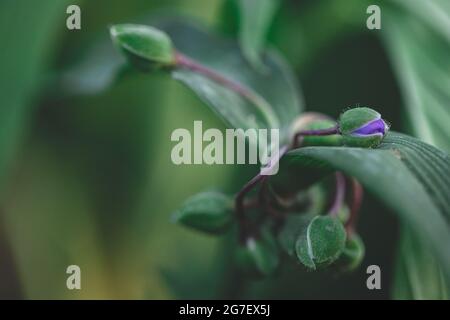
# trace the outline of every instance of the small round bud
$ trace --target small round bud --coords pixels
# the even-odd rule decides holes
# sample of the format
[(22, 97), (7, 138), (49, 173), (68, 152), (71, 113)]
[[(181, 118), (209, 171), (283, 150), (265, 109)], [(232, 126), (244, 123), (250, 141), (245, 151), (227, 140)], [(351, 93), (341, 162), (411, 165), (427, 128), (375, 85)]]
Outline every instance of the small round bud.
[(152, 27), (142, 25), (128, 24), (122, 24), (118, 25), (115, 25), (110, 28), (110, 33), (114, 43), (124, 52), (129, 61), (138, 67), (147, 70), (171, 66), (175, 64), (175, 51), (171, 40), (168, 35), (161, 31)]
[(346, 232), (341, 222), (336, 218), (328, 216), (316, 216), (309, 224), (305, 231), (300, 235), (296, 243), (296, 250), (297, 256), (301, 263), (309, 269), (314, 270), (328, 266), (338, 259), (344, 249), (346, 240)]
[(366, 107), (358, 107), (346, 111), (340, 115), (339, 128), (343, 138), (344, 145), (358, 147), (364, 147), (369, 148), (378, 146), (390, 128), (387, 123), (382, 119), (380, 114), (374, 110)]

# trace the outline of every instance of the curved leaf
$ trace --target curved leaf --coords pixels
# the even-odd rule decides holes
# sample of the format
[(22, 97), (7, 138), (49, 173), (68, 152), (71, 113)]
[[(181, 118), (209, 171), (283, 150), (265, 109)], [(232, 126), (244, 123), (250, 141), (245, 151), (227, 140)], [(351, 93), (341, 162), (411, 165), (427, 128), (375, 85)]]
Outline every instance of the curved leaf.
[[(412, 130), (417, 136), (434, 145), (450, 151), (450, 132), (448, 124), (450, 117), (448, 105), (450, 98), (448, 91), (450, 84), (450, 64), (447, 57), (450, 49), (450, 3), (446, 0), (423, 1), (417, 0), (394, 0), (384, 11), (384, 23), (387, 31), (381, 33), (398, 79), (404, 98), (408, 117), (412, 125)], [(442, 283), (436, 276), (436, 269), (440, 273), (438, 263), (433, 259), (428, 259), (429, 253), (424, 251), (425, 244), (417, 239), (402, 234), (400, 257), (397, 261), (396, 280), (393, 291), (396, 298), (429, 298), (446, 297), (442, 293)], [(411, 295), (404, 294), (404, 288), (407, 283), (411, 290)], [(421, 277), (413, 276), (420, 273)]]
[[(64, 8), (68, 1), (60, 1), (56, 3), (50, 0), (46, 0), (38, 3), (33, 3), (26, 1), (0, 1), (0, 34), (2, 41), (2, 59), (0, 59), (0, 98), (2, 105), (0, 109), (0, 179), (2, 179), (11, 161), (17, 145), (29, 119), (32, 105), (31, 101), (35, 95), (39, 85), (40, 76), (45, 68), (47, 60), (46, 58), (51, 51), (55, 39), (56, 27), (64, 17)], [(19, 24), (16, 17), (21, 17)]]
[(408, 228), (403, 227), (401, 233), (400, 243), (396, 265), (396, 277), (394, 278), (393, 295), (394, 299), (400, 299), (404, 300), (411, 299), (448, 299), (448, 289), (441, 270), (436, 262), (436, 259), (422, 242), (417, 239), (412, 231)]
[(385, 23), (387, 32), (382, 33), (389, 54), (399, 81), (412, 127), (414, 133), (429, 143), (450, 151), (450, 130), (448, 124), (450, 120), (450, 111), (449, 107), (450, 95), (448, 90), (450, 83), (450, 66), (448, 55), (450, 48), (450, 12), (444, 8), (449, 6), (442, 1), (410, 1), (398, 0), (394, 2), (400, 4), (400, 8), (392, 7), (387, 7)]
[[(337, 147), (308, 147), (295, 150), (286, 155), (286, 160), (294, 164), (306, 167), (327, 167), (342, 171), (356, 178), (383, 203), (397, 213), (400, 218), (409, 225), (432, 250), (442, 264), (445, 273), (446, 279), (450, 281), (450, 253), (446, 245), (450, 242), (450, 229), (449, 225), (450, 209), (447, 200), (450, 189), (450, 159), (448, 155), (441, 151), (414, 138), (394, 133), (390, 133), (378, 149), (368, 149)], [(432, 175), (434, 180), (427, 181), (418, 171), (426, 169)], [(439, 183), (439, 188), (430, 188), (433, 183)], [(448, 196), (443, 198), (444, 193)]]

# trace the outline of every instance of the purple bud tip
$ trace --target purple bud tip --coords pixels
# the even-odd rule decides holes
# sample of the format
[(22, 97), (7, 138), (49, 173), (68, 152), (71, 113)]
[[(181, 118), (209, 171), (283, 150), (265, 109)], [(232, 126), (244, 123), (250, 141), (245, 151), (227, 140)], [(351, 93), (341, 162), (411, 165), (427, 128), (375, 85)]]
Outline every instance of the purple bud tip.
[(380, 118), (369, 122), (357, 129), (352, 132), (352, 135), (373, 135), (380, 134), (384, 136), (386, 132), (387, 126), (384, 120)]

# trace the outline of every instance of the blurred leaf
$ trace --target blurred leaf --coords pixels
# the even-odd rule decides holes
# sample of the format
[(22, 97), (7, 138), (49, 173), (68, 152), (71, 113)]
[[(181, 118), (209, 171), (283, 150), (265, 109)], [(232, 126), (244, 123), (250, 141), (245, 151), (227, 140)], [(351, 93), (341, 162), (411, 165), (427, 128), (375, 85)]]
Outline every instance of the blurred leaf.
[(80, 54), (79, 61), (65, 70), (62, 71), (57, 84), (61, 89), (64, 94), (96, 94), (106, 89), (114, 83), (120, 73), (125, 62), (125, 58), (115, 49), (113, 44), (107, 36), (107, 32), (105, 30), (105, 38), (96, 42), (86, 51)]
[(450, 3), (446, 0), (420, 1), (422, 0), (394, 0), (393, 2), (416, 18), (419, 18), (423, 23), (427, 25), (431, 28), (437, 33), (444, 38), (444, 41), (450, 42)]
[[(357, 179), (384, 204), (394, 210), (404, 222), (411, 226), (416, 233), (429, 244), (430, 248), (442, 264), (446, 279), (450, 281), (450, 253), (445, 246), (450, 240), (450, 208), (448, 204), (449, 198), (442, 195), (448, 195), (450, 191), (450, 159), (448, 154), (409, 136), (394, 133), (390, 133), (385, 138), (379, 149), (368, 149), (337, 147), (308, 147), (295, 150), (286, 155), (288, 161), (301, 166), (308, 167), (332, 168), (336, 170), (340, 170)], [(430, 189), (431, 184), (438, 186)], [(423, 180), (428, 177), (433, 180)]]
[(264, 65), (260, 58), (260, 56), (264, 48), (267, 34), (269, 28), (273, 17), (279, 5), (278, 0), (232, 0), (237, 1), (240, 13), (240, 21), (239, 40), (245, 57), (252, 63), (254, 67), (261, 71), (265, 71)]
[(404, 105), (408, 110), (407, 114), (410, 118), (412, 131), (427, 142), (450, 151), (450, 111), (449, 107), (450, 97), (450, 61), (447, 56), (450, 51), (450, 10), (448, 10), (448, 2), (438, 1), (414, 1), (395, 1), (414, 14), (410, 15), (397, 8), (391, 8), (385, 12), (385, 23), (387, 31), (383, 33), (387, 49), (392, 61), (393, 66), (399, 80), (405, 101)]
[(315, 270), (323, 266), (327, 266), (334, 262), (341, 254), (345, 246), (346, 236), (346, 232), (341, 222), (336, 218), (328, 216), (315, 216), (301, 232), (295, 244), (296, 254), (301, 263), (310, 269)]
[[(386, 8), (384, 21), (387, 32), (383, 32), (386, 47), (399, 80), (412, 130), (415, 134), (430, 143), (450, 152), (450, 130), (448, 124), (450, 120), (450, 111), (449, 107), (450, 97), (448, 89), (450, 85), (450, 62), (447, 55), (450, 50), (450, 2), (443, 0), (427, 1), (407, 0), (397, 0), (393, 2), (396, 6)], [(393, 291), (396, 298), (434, 298), (448, 296), (450, 291), (442, 294), (446, 289), (436, 275), (440, 274), (438, 262), (434, 258), (426, 259), (431, 255), (425, 251), (426, 244), (411, 236), (411, 232), (406, 225), (402, 238), (400, 256), (397, 261), (396, 282)], [(407, 295), (404, 291), (405, 286), (411, 287), (411, 293)], [(448, 193), (443, 197), (448, 197)]]
[(448, 288), (441, 270), (438, 265), (435, 258), (424, 244), (424, 242), (419, 240), (410, 229), (404, 227), (402, 230), (400, 243), (396, 265), (396, 275), (393, 285), (393, 297), (396, 299), (408, 300), (413, 299), (448, 299)]
[(174, 215), (174, 221), (198, 230), (210, 233), (217, 233), (225, 230), (229, 226), (232, 221), (234, 212), (233, 209), (234, 203), (232, 198), (218, 192), (212, 191), (211, 191), (198, 194), (188, 199)]
[(45, 67), (45, 63), (52, 47), (52, 40), (57, 31), (65, 27), (63, 20), (65, 13), (64, 7), (69, 1), (58, 1), (46, 0), (35, 2), (20, 0), (15, 1), (7, 0), (0, 2), (0, 36), (3, 42), (0, 61), (0, 100), (2, 104), (0, 111), (0, 179), (4, 176), (6, 168), (11, 160), (18, 139), (23, 132), (25, 125), (30, 116), (31, 99), (35, 96), (39, 80)]

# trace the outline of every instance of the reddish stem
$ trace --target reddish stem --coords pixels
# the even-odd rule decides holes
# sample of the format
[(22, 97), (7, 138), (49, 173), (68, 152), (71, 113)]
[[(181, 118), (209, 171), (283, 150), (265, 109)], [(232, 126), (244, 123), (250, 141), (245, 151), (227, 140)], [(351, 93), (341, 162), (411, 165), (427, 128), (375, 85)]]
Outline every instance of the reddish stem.
[[(262, 174), (261, 171), (243, 186), (244, 187), (236, 194), (235, 201), (235, 207), (237, 216), (241, 226), (241, 236), (245, 238), (245, 228), (249, 225), (245, 216), (245, 209), (244, 202), (246, 195), (254, 189), (260, 182), (266, 180), (267, 176)], [(270, 167), (262, 169), (262, 171), (270, 171), (273, 166), (281, 159), (283, 155), (289, 151), (289, 147), (286, 145), (281, 147), (277, 155), (277, 159), (270, 159), (269, 161)]]
[(248, 100), (257, 105), (259, 104), (259, 98), (250, 90), (244, 86), (239, 83), (227, 78), (219, 73), (195, 61), (181, 53), (177, 52), (175, 57), (176, 65), (182, 67), (189, 69), (197, 74), (201, 74), (219, 84), (230, 89), (231, 90), (244, 97)]
[(361, 206), (363, 197), (363, 193), (364, 193), (362, 185), (354, 178), (352, 178), (352, 195), (353, 193), (352, 202), (350, 216), (345, 226), (347, 231), (348, 235), (352, 235), (355, 231), (356, 223), (357, 223), (358, 213)]
[(332, 216), (337, 216), (341, 208), (344, 200), (346, 187), (344, 175), (340, 172), (336, 172), (335, 175), (336, 184), (335, 195), (333, 203), (328, 213)]

